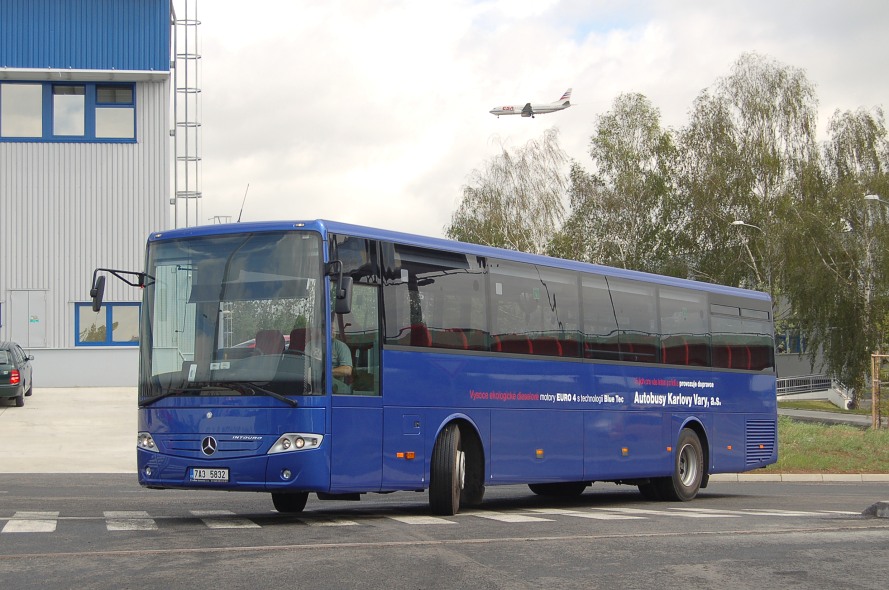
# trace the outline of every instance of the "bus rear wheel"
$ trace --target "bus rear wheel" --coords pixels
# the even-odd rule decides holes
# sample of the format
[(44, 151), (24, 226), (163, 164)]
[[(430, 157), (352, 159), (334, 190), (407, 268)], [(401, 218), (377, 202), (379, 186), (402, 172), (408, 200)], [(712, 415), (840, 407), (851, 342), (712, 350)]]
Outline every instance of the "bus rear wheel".
[(298, 513), (303, 511), (307, 503), (308, 496), (308, 492), (292, 493), (274, 493), (271, 494), (274, 507), (279, 513)]
[(674, 462), (673, 476), (660, 479), (657, 483), (658, 491), (662, 499), (676, 501), (690, 501), (697, 495), (703, 480), (705, 468), (703, 459), (704, 455), (699, 437), (692, 429), (686, 428), (680, 432)]
[(455, 515), (459, 511), (461, 494), (465, 484), (465, 454), (462, 448), (461, 436), (458, 424), (450, 424), (443, 429), (436, 442), (432, 456), (429, 493), (430, 509), (435, 514), (449, 516)]

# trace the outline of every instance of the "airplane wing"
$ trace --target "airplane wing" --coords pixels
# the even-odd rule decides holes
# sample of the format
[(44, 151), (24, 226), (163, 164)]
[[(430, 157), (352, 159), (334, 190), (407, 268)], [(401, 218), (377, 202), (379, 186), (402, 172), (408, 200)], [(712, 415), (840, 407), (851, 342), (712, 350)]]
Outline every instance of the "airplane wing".
[(524, 107), (522, 110), (521, 115), (523, 117), (533, 117), (534, 113), (534, 112), (529, 101)]

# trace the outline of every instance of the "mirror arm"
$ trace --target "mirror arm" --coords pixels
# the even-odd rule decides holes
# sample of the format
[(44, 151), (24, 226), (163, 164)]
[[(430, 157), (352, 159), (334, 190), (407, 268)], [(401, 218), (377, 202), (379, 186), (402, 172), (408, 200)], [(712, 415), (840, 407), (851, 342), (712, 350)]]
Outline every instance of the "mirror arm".
[[(101, 308), (102, 302), (104, 296), (105, 278), (103, 275), (98, 275), (100, 271), (107, 272), (111, 274), (128, 285), (141, 288), (153, 284), (153, 282), (147, 284), (146, 279), (156, 280), (155, 278), (143, 272), (128, 271), (115, 269), (103, 268), (96, 268), (93, 274), (90, 292), (90, 297), (92, 300), (92, 308), (94, 312), (98, 312)], [(134, 281), (127, 277), (135, 277)]]
[[(96, 268), (93, 275), (93, 280), (92, 285), (96, 284), (97, 273), (100, 271), (108, 272), (120, 280), (129, 285), (135, 287), (144, 287), (154, 283), (147, 283), (146, 279), (154, 280), (154, 277), (143, 272), (128, 271), (115, 269), (103, 268)], [(126, 277), (137, 277), (134, 281)]]

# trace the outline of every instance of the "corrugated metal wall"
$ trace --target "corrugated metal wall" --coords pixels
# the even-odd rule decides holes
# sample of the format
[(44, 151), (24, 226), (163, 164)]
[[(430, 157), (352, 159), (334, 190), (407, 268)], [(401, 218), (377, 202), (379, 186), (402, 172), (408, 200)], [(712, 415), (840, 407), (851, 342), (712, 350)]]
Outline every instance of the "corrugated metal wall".
[(0, 67), (15, 68), (29, 68), (170, 71), (170, 0), (1, 0), (0, 6), (0, 60)]
[[(92, 80), (90, 70), (97, 70), (94, 81), (107, 80), (109, 71), (149, 71), (153, 74), (120, 75), (115, 79), (136, 81), (136, 143), (11, 141), (0, 142), (0, 313), (0, 340), (19, 333), (36, 342), (29, 349), (44, 347), (34, 355), (39, 386), (133, 385), (135, 381), (136, 348), (75, 347), (75, 302), (87, 302), (92, 272), (97, 266), (134, 270), (143, 268), (145, 239), (150, 231), (169, 228), (171, 143), (170, 98), (171, 8), (169, 0), (0, 0), (0, 67), (7, 81), (50, 79), (68, 69), (77, 70), (76, 80)], [(141, 292), (110, 277), (104, 298), (110, 302), (140, 301)], [(25, 314), (10, 314), (11, 307), (28, 310)], [(42, 70), (47, 72), (45, 77), (33, 77)]]
[[(74, 346), (74, 302), (87, 301), (92, 272), (97, 266), (136, 270), (143, 267), (145, 241), (150, 231), (166, 229), (169, 223), (170, 177), (169, 173), (170, 145), (170, 80), (137, 83), (137, 143), (0, 143), (0, 302), (5, 301), (10, 290), (46, 290), (46, 347), (67, 348)], [(139, 301), (142, 292), (109, 277), (105, 297), (106, 301)], [(4, 317), (0, 338), (8, 337), (9, 318)]]

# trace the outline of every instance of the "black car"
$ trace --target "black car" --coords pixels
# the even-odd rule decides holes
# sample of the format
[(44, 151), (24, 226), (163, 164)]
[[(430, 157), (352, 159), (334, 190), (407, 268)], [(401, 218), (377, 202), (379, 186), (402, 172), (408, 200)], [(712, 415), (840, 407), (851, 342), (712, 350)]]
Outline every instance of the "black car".
[(15, 399), (15, 406), (20, 407), (24, 406), (24, 397), (32, 395), (32, 367), (31, 362), (34, 357), (26, 354), (20, 346), (13, 342), (0, 342), (0, 399), (6, 398)]

